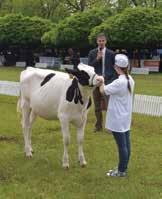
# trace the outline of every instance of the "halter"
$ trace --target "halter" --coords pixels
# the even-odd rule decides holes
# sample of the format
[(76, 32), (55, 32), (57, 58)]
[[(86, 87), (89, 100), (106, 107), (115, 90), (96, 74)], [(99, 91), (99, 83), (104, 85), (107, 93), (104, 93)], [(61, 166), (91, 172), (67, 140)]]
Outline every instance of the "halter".
[(90, 87), (93, 87), (93, 82), (94, 78), (96, 75), (96, 73), (95, 73), (92, 78), (91, 82)]

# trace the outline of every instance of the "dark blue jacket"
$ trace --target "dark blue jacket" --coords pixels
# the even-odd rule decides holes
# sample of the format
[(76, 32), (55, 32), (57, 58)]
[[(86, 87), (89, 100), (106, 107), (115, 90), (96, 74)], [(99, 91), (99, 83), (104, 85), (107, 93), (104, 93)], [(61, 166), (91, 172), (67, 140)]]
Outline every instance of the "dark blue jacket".
[[(106, 48), (105, 55), (105, 72), (104, 76), (105, 80), (105, 84), (111, 83), (111, 82), (117, 78), (117, 76), (116, 72), (114, 68), (115, 58), (115, 53), (112, 51)], [(94, 49), (89, 52), (88, 59), (88, 65), (93, 66), (95, 68), (95, 72), (99, 75), (102, 75), (102, 60), (99, 60), (99, 61), (96, 59), (97, 57), (98, 48), (96, 48)]]

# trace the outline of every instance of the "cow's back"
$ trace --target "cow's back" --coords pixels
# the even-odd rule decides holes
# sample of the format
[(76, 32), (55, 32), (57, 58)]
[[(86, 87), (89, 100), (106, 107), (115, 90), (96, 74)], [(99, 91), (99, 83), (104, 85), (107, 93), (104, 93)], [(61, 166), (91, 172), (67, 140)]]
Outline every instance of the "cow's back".
[[(70, 83), (67, 82), (70, 82), (69, 75), (65, 73), (57, 71), (49, 70), (37, 69), (30, 67), (25, 70), (21, 73), (20, 80), (21, 92), (21, 96), (23, 100), (27, 100), (31, 109), (38, 115), (44, 118), (49, 119), (54, 119), (57, 115), (59, 104), (61, 100), (61, 98), (64, 94), (66, 85)], [(46, 82), (42, 86), (41, 84), (44, 80), (49, 74), (53, 74), (53, 77)]]
[(65, 73), (57, 71), (50, 70), (46, 69), (41, 69), (30, 67), (27, 68), (27, 69), (21, 72), (20, 79), (20, 83), (21, 95), (22, 95), (27, 98), (30, 99), (30, 98), (34, 91), (38, 89), (41, 85), (41, 83), (45, 78), (48, 75), (52, 73), (62, 78), (69, 78), (69, 75)]

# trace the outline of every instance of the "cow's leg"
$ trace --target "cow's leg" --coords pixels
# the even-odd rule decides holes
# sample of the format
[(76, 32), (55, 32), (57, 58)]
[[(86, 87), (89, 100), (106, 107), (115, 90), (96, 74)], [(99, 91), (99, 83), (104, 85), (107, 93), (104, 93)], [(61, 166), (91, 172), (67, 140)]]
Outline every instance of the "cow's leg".
[(70, 168), (69, 167), (69, 161), (68, 150), (68, 146), (70, 142), (69, 127), (69, 123), (67, 119), (63, 117), (59, 117), (61, 125), (62, 132), (63, 136), (64, 152), (63, 157), (63, 167), (66, 169)]
[(33, 152), (31, 140), (32, 132), (32, 126), (36, 118), (36, 115), (32, 110), (30, 114), (29, 127), (29, 137), (28, 137), (29, 139), (29, 143), (30, 151)]
[(78, 128), (77, 126), (77, 134), (78, 148), (78, 156), (80, 164), (82, 167), (86, 166), (87, 162), (86, 162), (83, 150), (83, 145), (84, 135), (84, 131), (86, 122), (86, 118), (85, 120), (82, 125), (81, 124)]
[(22, 104), (22, 108), (21, 106), (22, 112), (22, 123), (23, 131), (25, 146), (25, 152), (27, 157), (32, 157), (32, 154), (29, 140), (30, 134), (30, 116), (31, 110), (29, 106), (29, 102), (24, 100)]

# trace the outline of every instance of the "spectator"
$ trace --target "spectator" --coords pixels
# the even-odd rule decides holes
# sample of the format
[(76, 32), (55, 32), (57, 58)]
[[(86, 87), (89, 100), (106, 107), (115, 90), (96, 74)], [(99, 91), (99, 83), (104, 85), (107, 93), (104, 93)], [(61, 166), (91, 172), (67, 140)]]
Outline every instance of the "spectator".
[(69, 48), (67, 51), (67, 55), (66, 55), (64, 60), (64, 64), (69, 64), (74, 66), (74, 68), (77, 68), (77, 66), (80, 61), (80, 54), (78, 51), (76, 54), (72, 48)]

